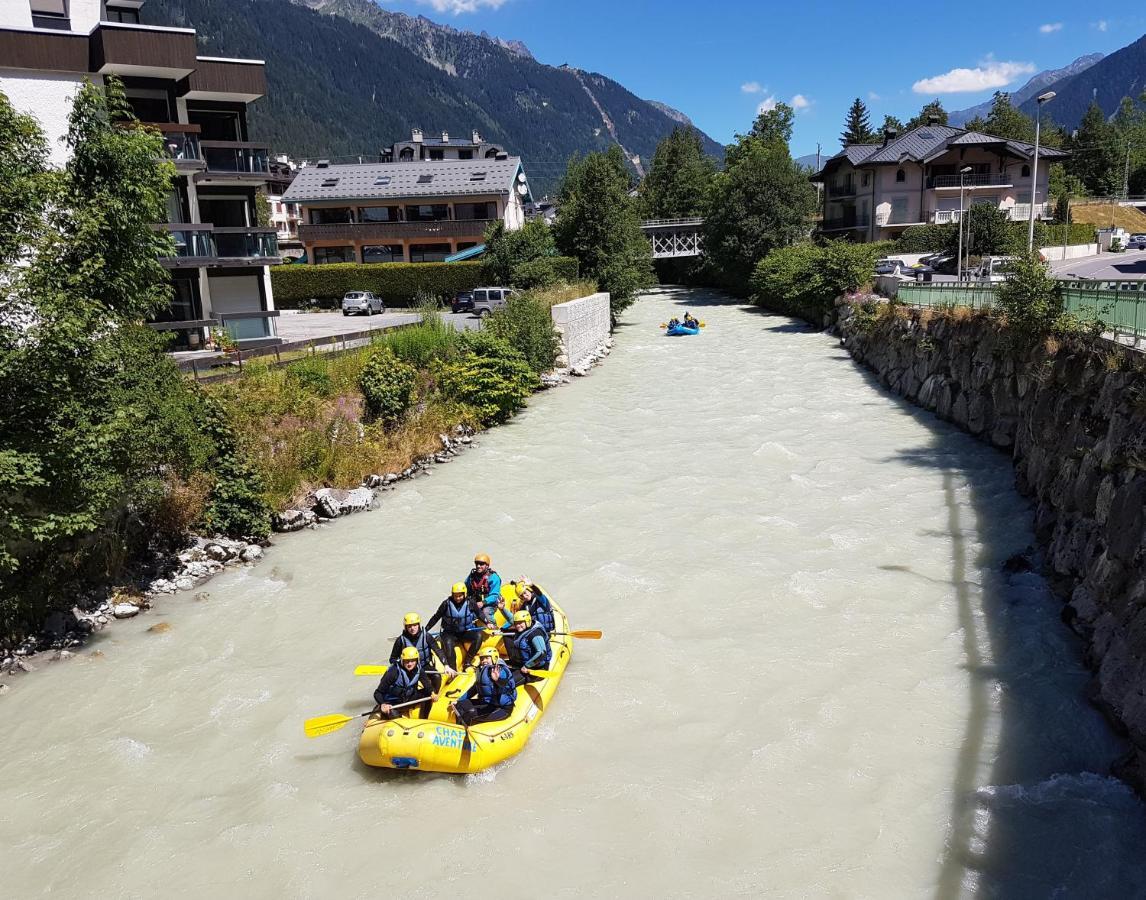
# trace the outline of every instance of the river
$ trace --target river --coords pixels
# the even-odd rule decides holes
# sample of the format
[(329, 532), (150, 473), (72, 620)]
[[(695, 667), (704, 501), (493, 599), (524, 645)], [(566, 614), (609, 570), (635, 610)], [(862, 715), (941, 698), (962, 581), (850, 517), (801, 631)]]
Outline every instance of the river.
[[(1124, 746), (1084, 699), (1088, 673), (1041, 577), (1003, 574), (1002, 562), (1032, 543), (1030, 506), (1014, 492), (1007, 458), (885, 393), (825, 333), (696, 293), (659, 291), (628, 311), (613, 355), (589, 377), (537, 397), (513, 423), (482, 436), (476, 449), (385, 496), (378, 511), (279, 539), (258, 566), (225, 575), (98, 636), (70, 663), (45, 663), (0, 701), (0, 886), (6, 896), (251, 897), (484, 896), (788, 897), (1127, 896), (1146, 894), (1146, 811), (1127, 787), (1104, 774)], [(356, 761), (356, 726), (314, 741), (302, 736), (305, 717), (369, 708), (374, 682), (351, 675), (356, 663), (382, 663), (406, 610), (428, 613), (481, 550), (506, 577), (528, 574), (561, 601), (576, 628), (602, 628), (604, 640), (580, 642), (555, 702), (524, 753), (485, 774), (462, 778), (369, 770)], [(701, 337), (665, 339), (656, 325), (688, 304), (708, 322)]]

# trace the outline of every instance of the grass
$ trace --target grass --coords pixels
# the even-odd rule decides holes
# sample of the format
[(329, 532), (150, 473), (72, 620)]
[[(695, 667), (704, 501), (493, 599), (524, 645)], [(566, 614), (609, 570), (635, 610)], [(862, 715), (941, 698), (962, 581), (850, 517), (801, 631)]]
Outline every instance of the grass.
[(551, 307), (563, 303), (591, 295), (598, 292), (596, 281), (586, 280), (558, 285), (551, 288), (530, 292), (537, 300)]
[(1132, 233), (1146, 233), (1146, 214), (1133, 207), (1123, 207), (1113, 203), (1106, 204), (1072, 204), (1070, 208), (1072, 222), (1090, 224), (1100, 228), (1121, 227)]

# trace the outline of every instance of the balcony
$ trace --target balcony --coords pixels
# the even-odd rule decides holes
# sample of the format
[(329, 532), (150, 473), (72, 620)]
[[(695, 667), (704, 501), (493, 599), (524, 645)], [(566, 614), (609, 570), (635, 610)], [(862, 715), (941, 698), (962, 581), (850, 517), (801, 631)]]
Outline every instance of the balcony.
[(856, 215), (847, 216), (832, 218), (825, 218), (820, 222), (819, 230), (824, 231), (849, 230), (863, 227), (867, 227), (871, 224), (870, 216)]
[(269, 144), (233, 141), (215, 141), (201, 140), (200, 145), (207, 170), (206, 175), (207, 180), (215, 182), (231, 181), (236, 180), (242, 183), (260, 183), (266, 181), (270, 173)]
[(265, 71), (265, 64), (259, 60), (225, 59), (198, 56), (194, 70), (180, 85), (180, 95), (185, 99), (194, 100), (198, 99), (244, 103), (251, 103), (265, 95), (267, 90)]
[(162, 257), (161, 262), (166, 268), (223, 267), (258, 267), (281, 263), (275, 230), (265, 228), (216, 228), (209, 224), (192, 224), (181, 223), (153, 226), (155, 230), (169, 232), (174, 240), (175, 255)]
[(876, 214), (876, 225), (880, 227), (904, 227), (912, 225), (924, 224), (923, 220), (917, 216), (913, 216), (901, 211), (893, 210), (889, 212), (880, 212)]
[(965, 175), (938, 175), (928, 178), (927, 187), (931, 189), (960, 189), (961, 185), (965, 189), (972, 189), (988, 187), (1011, 187), (1014, 179), (1008, 174), (973, 173)]
[(223, 327), (234, 341), (244, 347), (275, 343), (279, 341), (274, 320), (280, 315), (278, 310), (264, 311), (217, 313)]
[(90, 71), (102, 74), (175, 80), (184, 79), (196, 69), (196, 37), (193, 29), (102, 22), (90, 35)]
[(854, 181), (846, 181), (842, 183), (829, 183), (827, 188), (828, 196), (833, 198), (854, 196), (856, 193), (856, 185)]
[[(928, 214), (927, 220), (935, 224), (951, 224), (958, 223), (961, 218), (960, 210), (937, 210)], [(1024, 222), (1029, 221), (1030, 209), (1030, 204), (1016, 204), (1010, 207), (1002, 208), (1010, 221), (1019, 221)], [(1035, 219), (1042, 219), (1053, 218), (1053, 211), (1047, 203), (1035, 204)], [(965, 209), (964, 214), (969, 210)]]
[(341, 223), (317, 225), (300, 225), (298, 229), (299, 239), (307, 242), (331, 240), (341, 240), (384, 241), (390, 239), (407, 239), (460, 237), (480, 239), (491, 220), (442, 220), (442, 221), (408, 222)]
[(157, 130), (162, 134), (164, 155), (175, 163), (178, 172), (199, 171), (205, 167), (200, 145), (200, 126), (175, 123), (140, 123), (141, 126)]

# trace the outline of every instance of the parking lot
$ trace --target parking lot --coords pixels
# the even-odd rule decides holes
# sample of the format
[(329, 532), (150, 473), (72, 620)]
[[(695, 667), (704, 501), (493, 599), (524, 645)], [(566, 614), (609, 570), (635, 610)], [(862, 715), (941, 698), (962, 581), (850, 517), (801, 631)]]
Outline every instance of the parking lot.
[[(365, 316), (361, 315), (345, 316), (340, 312), (326, 312), (304, 313), (283, 310), (277, 320), (278, 335), (285, 343), (318, 339), (352, 333), (385, 329), (420, 321), (419, 313), (404, 310), (389, 311), (381, 315)], [(467, 313), (455, 314), (443, 311), (442, 319), (458, 330), (474, 330), (480, 328), (480, 320)]]

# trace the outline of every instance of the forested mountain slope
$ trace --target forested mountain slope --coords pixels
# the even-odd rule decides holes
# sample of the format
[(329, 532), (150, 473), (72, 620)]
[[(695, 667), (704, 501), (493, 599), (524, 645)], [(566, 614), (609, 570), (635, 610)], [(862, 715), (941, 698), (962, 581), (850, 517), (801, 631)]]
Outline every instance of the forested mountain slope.
[[(1131, 44), (1111, 54), (1079, 73), (1051, 84), (1046, 89), (1056, 91), (1057, 96), (1045, 107), (1045, 111), (1054, 121), (1070, 130), (1077, 128), (1092, 100), (1096, 100), (1108, 118), (1116, 113), (1124, 97), (1138, 98), (1146, 89), (1146, 35)], [(1036, 102), (1032, 97), (1019, 107), (1030, 116), (1035, 114)]]

